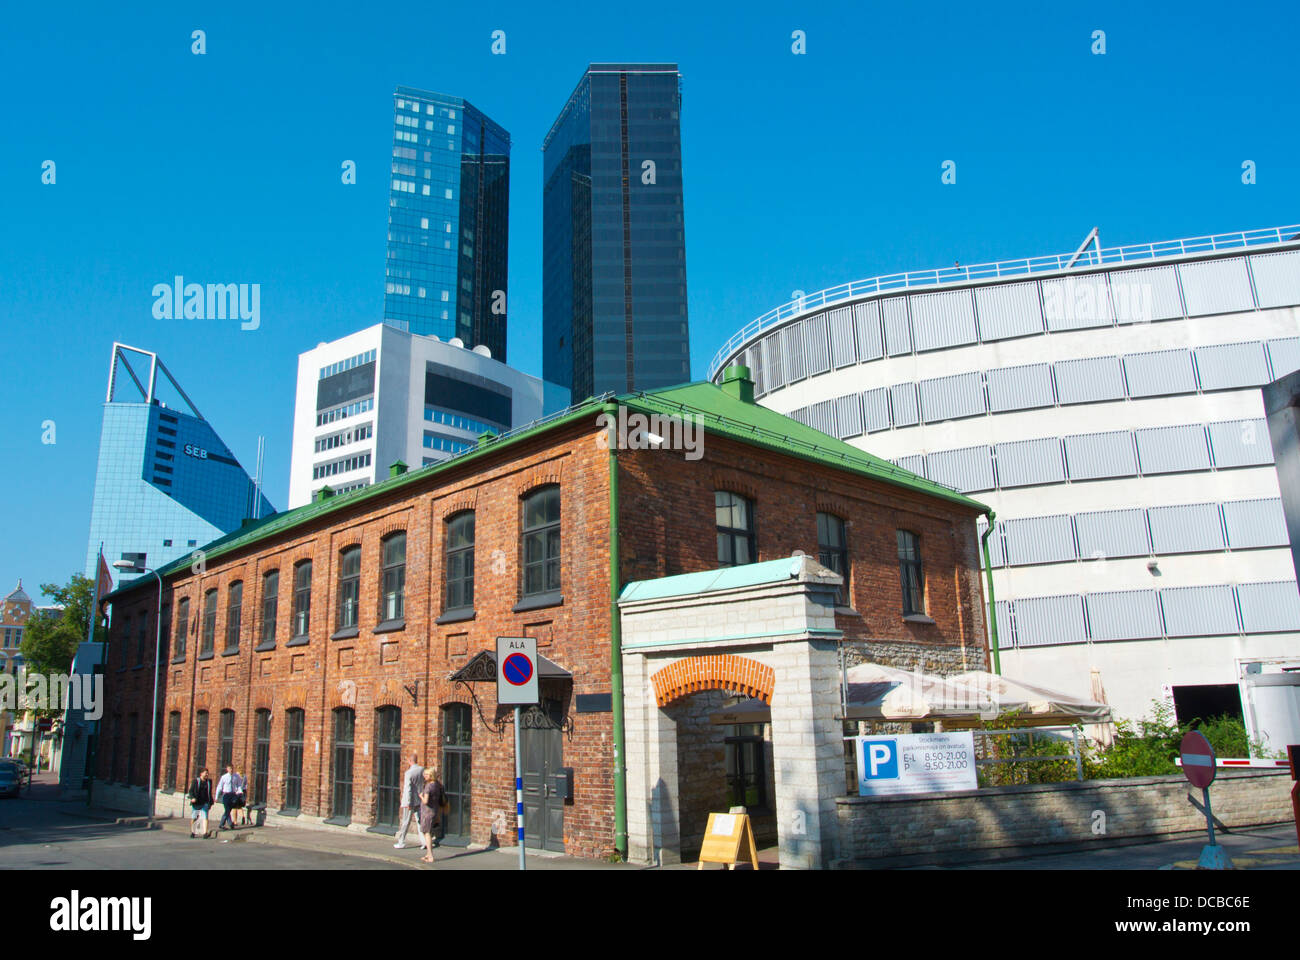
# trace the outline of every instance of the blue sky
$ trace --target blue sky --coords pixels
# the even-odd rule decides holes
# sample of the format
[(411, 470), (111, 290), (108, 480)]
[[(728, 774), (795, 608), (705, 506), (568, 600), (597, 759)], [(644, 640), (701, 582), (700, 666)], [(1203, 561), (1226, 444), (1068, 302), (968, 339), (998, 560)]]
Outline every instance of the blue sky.
[[(266, 494), (282, 509), (287, 495), (296, 354), (381, 319), (393, 89), (400, 83), (466, 97), (512, 134), (509, 359), (526, 372), (540, 374), (541, 140), (589, 61), (678, 61), (684, 77), (682, 128), (692, 372), (698, 379), (725, 337), (792, 294), (897, 271), (1072, 250), (1095, 224), (1107, 246), (1300, 222), (1300, 130), (1294, 67), (1299, 14), (1295, 3), (1219, 4), (774, 4), (440, 4), (268, 3), (72, 4), (54, 2), (0, 7), (0, 300), (6, 337), (1, 409), (9, 454), (0, 487), (8, 527), (0, 557), (0, 588), (64, 579), (82, 568), (110, 346), (115, 339), (157, 351), (239, 458), (251, 469), (259, 433), (267, 437)], [(245, 333), (234, 321), (154, 320), (151, 288), (178, 273), (193, 281), (261, 284), (261, 329)], [(191, 30), (206, 31), (207, 54), (191, 54)], [(358, 183), (340, 183), (342, 161), (357, 162)], [(942, 161), (956, 161), (957, 184), (940, 183)], [(491, 32), (506, 31), (506, 55), (491, 54)], [(1256, 162), (1258, 183), (1241, 184), (1242, 161)], [(1106, 31), (1106, 55), (1091, 54), (1093, 30)], [(41, 184), (41, 163), (56, 161), (57, 183)], [(805, 31), (807, 54), (792, 54), (792, 31)], [(56, 444), (41, 443), (44, 420), (56, 421)]]

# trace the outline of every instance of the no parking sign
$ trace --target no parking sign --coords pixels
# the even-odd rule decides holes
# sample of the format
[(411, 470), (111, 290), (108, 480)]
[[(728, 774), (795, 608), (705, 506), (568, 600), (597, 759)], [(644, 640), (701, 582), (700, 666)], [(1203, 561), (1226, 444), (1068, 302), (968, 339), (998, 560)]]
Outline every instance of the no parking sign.
[(530, 705), (538, 702), (536, 638), (522, 637), (518, 638), (497, 637), (497, 703), (507, 705)]

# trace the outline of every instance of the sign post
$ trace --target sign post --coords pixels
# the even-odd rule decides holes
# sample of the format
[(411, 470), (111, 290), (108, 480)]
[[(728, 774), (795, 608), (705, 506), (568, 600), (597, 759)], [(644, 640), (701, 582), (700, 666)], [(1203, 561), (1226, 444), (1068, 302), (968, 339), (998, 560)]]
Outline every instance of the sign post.
[(536, 638), (497, 637), (497, 701), (499, 705), (514, 705), (515, 788), (517, 821), (517, 841), (519, 852), (519, 870), (525, 870), (525, 825), (523, 799), (521, 757), (521, 706), (537, 704), (538, 698)]
[(1183, 772), (1191, 785), (1202, 789), (1203, 801), (1209, 840), (1209, 844), (1202, 849), (1197, 869), (1232, 869), (1233, 865), (1224, 848), (1217, 844), (1215, 834), (1209, 787), (1216, 777), (1216, 755), (1208, 741), (1199, 731), (1190, 731), (1183, 738), (1180, 746)]

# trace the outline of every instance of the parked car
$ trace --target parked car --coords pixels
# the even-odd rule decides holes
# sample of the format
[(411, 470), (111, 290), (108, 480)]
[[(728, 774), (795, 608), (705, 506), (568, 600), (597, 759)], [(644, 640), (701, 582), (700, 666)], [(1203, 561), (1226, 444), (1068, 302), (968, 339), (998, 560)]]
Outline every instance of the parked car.
[(16, 762), (8, 760), (0, 760), (0, 796), (18, 796), (25, 777), (25, 773)]

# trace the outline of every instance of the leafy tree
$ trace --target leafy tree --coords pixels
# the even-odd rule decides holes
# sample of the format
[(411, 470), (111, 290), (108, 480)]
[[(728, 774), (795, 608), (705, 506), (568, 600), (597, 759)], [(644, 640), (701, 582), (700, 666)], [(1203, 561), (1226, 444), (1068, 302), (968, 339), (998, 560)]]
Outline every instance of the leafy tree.
[[(35, 615), (26, 624), (21, 650), (30, 672), (45, 673), (63, 673), (68, 671), (79, 643), (86, 640), (94, 606), (94, 581), (74, 573), (66, 585), (41, 584), (41, 592), (64, 609), (58, 616)], [(102, 641), (106, 639), (103, 627), (97, 624), (95, 638)]]

